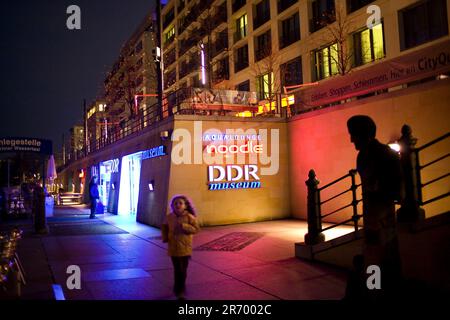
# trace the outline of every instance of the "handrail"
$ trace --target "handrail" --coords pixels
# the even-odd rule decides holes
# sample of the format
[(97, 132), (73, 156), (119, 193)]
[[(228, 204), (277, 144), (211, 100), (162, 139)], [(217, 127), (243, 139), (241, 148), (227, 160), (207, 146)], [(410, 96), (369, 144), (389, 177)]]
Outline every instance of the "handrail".
[(346, 178), (351, 176), (351, 174), (349, 173), (335, 180), (320, 188), (317, 190), (322, 191), (324, 189), (325, 189), (345, 179)]
[(447, 154), (432, 161), (426, 164), (419, 167), (421, 169), (425, 168), (429, 166), (446, 158), (449, 156), (450, 156), (450, 153), (447, 153)]
[[(362, 184), (357, 184), (355, 179), (357, 172), (354, 168), (345, 175), (329, 183), (322, 187), (318, 188), (319, 181), (316, 178), (314, 170), (310, 170), (309, 174), (309, 178), (306, 182), (308, 189), (308, 232), (305, 236), (305, 242), (308, 244), (315, 244), (325, 240), (322, 232), (350, 222), (354, 223), (355, 231), (358, 231), (358, 222), (362, 215), (363, 214), (358, 214), (358, 205), (363, 199), (357, 199), (356, 191)], [(350, 191), (352, 192), (352, 201), (349, 203), (327, 214), (321, 214), (321, 206), (326, 203), (343, 195)], [(351, 187), (323, 201), (320, 200), (320, 192), (349, 177), (351, 178)], [(322, 219), (350, 207), (353, 208), (352, 213), (352, 217), (329, 227), (322, 229)]]
[(433, 140), (420, 147), (415, 150), (417, 151), (421, 151), (426, 148), (430, 147), (432, 145), (436, 144), (436, 143), (441, 141), (449, 137), (450, 136), (450, 132), (449, 132), (445, 134), (444, 135)]
[[(423, 200), (422, 190), (423, 188), (443, 179), (450, 176), (449, 172), (443, 174), (438, 177), (432, 179), (425, 183), (422, 183), (422, 173), (424, 169), (445, 159), (449, 157), (450, 153), (447, 153), (423, 165), (420, 164), (420, 155), (425, 149), (430, 147), (450, 137), (450, 132), (447, 133), (417, 148), (411, 148), (411, 152), (414, 153), (414, 159), (415, 161), (411, 164), (416, 168), (416, 188), (418, 197), (417, 201), (419, 205), (423, 206), (432, 202), (442, 199), (446, 197), (450, 194), (449, 192), (439, 195), (427, 200)], [(405, 139), (410, 142), (412, 147), (414, 146), (416, 139), (411, 137), (411, 130), (408, 132), (409, 136)]]

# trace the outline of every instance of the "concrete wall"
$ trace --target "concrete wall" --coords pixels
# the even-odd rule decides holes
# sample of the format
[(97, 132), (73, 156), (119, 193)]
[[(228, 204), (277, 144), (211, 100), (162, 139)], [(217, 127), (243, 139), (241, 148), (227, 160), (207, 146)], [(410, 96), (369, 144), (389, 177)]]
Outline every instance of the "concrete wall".
[[(279, 159), (275, 153), (273, 161), (279, 160), (279, 171), (273, 175), (260, 175), (261, 189), (208, 190), (208, 165), (203, 161), (199, 164), (176, 164), (172, 161), (170, 172), (169, 201), (175, 194), (184, 194), (191, 199), (198, 213), (201, 225), (209, 225), (228, 224), (285, 218), (290, 216), (289, 199), (289, 173), (287, 136), (286, 123), (280, 119), (267, 119), (263, 120), (253, 119), (246, 119), (245, 122), (238, 118), (210, 117), (176, 117), (175, 124), (175, 129), (186, 129), (194, 138), (194, 130), (195, 120), (202, 120), (201, 124), (203, 132), (214, 127), (224, 133), (229, 129), (255, 129), (257, 133), (262, 129), (266, 129), (269, 137), (274, 129), (279, 130)], [(268, 166), (258, 159), (257, 163), (260, 169)], [(268, 156), (272, 154), (275, 150), (269, 149)], [(193, 146), (193, 141), (189, 141), (189, 146)], [(201, 139), (201, 133), (197, 139)], [(192, 148), (192, 158), (194, 157)]]
[[(328, 108), (298, 116), (289, 121), (288, 125), (291, 177), (291, 206), (293, 217), (306, 219), (306, 201), (307, 191), (305, 183), (310, 169), (314, 169), (322, 186), (344, 175), (350, 169), (356, 167), (356, 160), (357, 152), (351, 142), (346, 126), (347, 120), (352, 116), (358, 114), (365, 114), (371, 116), (377, 124), (377, 137), (380, 142), (385, 143), (399, 139), (401, 127), (405, 124), (412, 126), (413, 134), (418, 140), (418, 147), (450, 131), (450, 79), (439, 81), (435, 81), (382, 95)], [(446, 141), (426, 151), (421, 155), (421, 164), (426, 163), (448, 152), (450, 142)], [(423, 183), (448, 171), (448, 161), (436, 166), (424, 169), (422, 179)], [(423, 207), (428, 217), (447, 211), (450, 203), (448, 198)], [(424, 189), (424, 200), (429, 199), (436, 195), (448, 192), (448, 179)], [(350, 197), (343, 197), (329, 203), (323, 210), (324, 214), (348, 203)], [(343, 185), (350, 186), (349, 182), (341, 184), (333, 190), (329, 190), (322, 195), (322, 200), (326, 199), (331, 195), (343, 190)], [(344, 217), (348, 218), (351, 214), (350, 209), (347, 213), (330, 216), (329, 222), (341, 221)]]
[[(163, 128), (145, 140), (145, 149), (150, 149), (161, 145), (165, 145), (167, 155), (143, 160), (141, 164), (141, 170), (139, 196), (137, 211), (137, 221), (154, 226), (160, 226), (166, 213), (168, 192), (170, 176), (170, 168), (171, 160), (170, 156), (171, 150), (171, 144), (170, 139), (162, 141), (160, 137), (159, 133)], [(148, 184), (153, 180), (154, 182), (154, 190), (150, 192)], [(172, 130), (173, 122), (164, 129)]]

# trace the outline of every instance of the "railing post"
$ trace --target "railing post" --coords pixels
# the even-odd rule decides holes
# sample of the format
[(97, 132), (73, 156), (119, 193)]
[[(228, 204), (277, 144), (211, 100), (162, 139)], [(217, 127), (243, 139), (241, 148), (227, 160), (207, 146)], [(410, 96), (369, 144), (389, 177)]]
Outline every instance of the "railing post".
[(305, 243), (308, 245), (313, 245), (324, 241), (325, 237), (322, 232), (321, 214), (320, 207), (320, 192), (317, 187), (319, 182), (316, 178), (315, 172), (311, 169), (308, 175), (309, 179), (305, 182), (308, 188), (307, 203), (307, 212), (308, 232), (305, 236)]
[(354, 223), (355, 232), (359, 231), (358, 230), (358, 221), (360, 217), (358, 215), (357, 207), (358, 203), (356, 190), (357, 190), (356, 178), (357, 170), (353, 169), (349, 171), (349, 175), (351, 176), (351, 185), (352, 197), (352, 201), (351, 206), (352, 204), (353, 214), (352, 219)]
[(420, 172), (419, 155), (415, 147), (417, 139), (412, 136), (412, 131), (409, 125), (404, 125), (402, 128), (402, 135), (399, 140), (400, 148), (400, 159), (403, 173), (404, 189), (404, 197), (401, 202), (401, 207), (397, 212), (399, 222), (417, 222), (423, 220), (425, 217), (425, 211), (420, 206), (422, 202), (422, 198)]

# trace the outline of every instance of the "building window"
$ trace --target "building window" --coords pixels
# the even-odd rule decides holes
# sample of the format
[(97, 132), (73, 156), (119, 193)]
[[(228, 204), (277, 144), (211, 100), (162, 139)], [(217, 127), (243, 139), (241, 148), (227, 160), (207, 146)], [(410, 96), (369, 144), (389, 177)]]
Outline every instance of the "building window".
[(135, 69), (137, 70), (141, 69), (140, 68), (143, 64), (143, 59), (141, 58), (136, 62), (136, 66)]
[(235, 73), (236, 73), (248, 67), (249, 63), (248, 58), (248, 45), (245, 45), (245, 46), (238, 48), (235, 52), (235, 62), (234, 60), (235, 67), (234, 69)]
[(335, 5), (334, 0), (314, 0), (312, 3), (312, 18), (310, 28), (312, 33), (335, 21)]
[(250, 90), (250, 82), (251, 81), (247, 80), (241, 83), (236, 86), (236, 90), (241, 91), (245, 91), (249, 92)]
[(361, 8), (370, 4), (370, 3), (376, 1), (374, 0), (347, 0), (347, 4), (348, 12), (353, 12)]
[(177, 10), (179, 14), (184, 8), (185, 6), (185, 0), (180, 0), (178, 1), (178, 5)]
[(138, 53), (142, 50), (143, 46), (142, 41), (138, 41), (140, 42), (136, 45), (135, 50), (135, 52)]
[(164, 44), (169, 44), (174, 40), (175, 36), (175, 27), (171, 27), (168, 32), (164, 34)]
[(173, 8), (164, 16), (163, 21), (163, 28), (165, 29), (173, 20), (175, 15), (174, 12), (174, 8)]
[(224, 80), (228, 80), (229, 78), (229, 60), (227, 56), (226, 58), (222, 59), (217, 62), (216, 69), (213, 74), (213, 83), (215, 84), (220, 82)]
[(286, 19), (281, 22), (280, 46), (280, 50), (281, 49), (299, 40), (300, 40), (300, 31), (299, 18), (299, 14), (298, 12)]
[(381, 23), (370, 29), (366, 29), (358, 33), (354, 34), (355, 63), (357, 66), (365, 64), (385, 57), (385, 51), (383, 33), (383, 24)]
[(281, 77), (282, 86), (289, 86), (301, 84), (303, 83), (302, 70), (302, 64), (301, 57), (299, 57), (285, 63), (285, 64), (281, 65), (280, 72), (281, 72), (280, 79)]
[(257, 84), (257, 89), (258, 99), (261, 100), (268, 100), (273, 96), (274, 90), (274, 81), (273, 72), (269, 72), (260, 76), (258, 76), (256, 80)]
[(427, 0), (399, 12), (399, 24), (401, 44), (401, 50), (405, 50), (439, 38), (448, 34), (448, 28), (447, 13), (446, 0)]
[(337, 44), (333, 44), (329, 46), (315, 51), (314, 53), (315, 65), (316, 79), (319, 80), (324, 79), (337, 74), (338, 72), (338, 48)]
[(278, 0), (277, 4), (278, 14), (279, 14), (285, 10), (290, 7), (294, 4), (298, 2), (298, 0)]
[(247, 36), (247, 14), (245, 14), (236, 20), (236, 25), (235, 42), (240, 40)]
[(194, 87), (201, 87), (200, 75), (196, 75), (191, 78), (191, 86)]
[(258, 61), (266, 57), (271, 54), (271, 47), (272, 49), (271, 42), (271, 30), (269, 29), (268, 31), (256, 37), (255, 38), (255, 60)]
[(242, 7), (246, 4), (246, 0), (233, 0), (232, 5), (232, 11), (233, 13), (240, 9)]
[(270, 1), (268, 0), (263, 0), (256, 4), (255, 7), (254, 11), (253, 28), (254, 30), (265, 23), (266, 22), (270, 20)]

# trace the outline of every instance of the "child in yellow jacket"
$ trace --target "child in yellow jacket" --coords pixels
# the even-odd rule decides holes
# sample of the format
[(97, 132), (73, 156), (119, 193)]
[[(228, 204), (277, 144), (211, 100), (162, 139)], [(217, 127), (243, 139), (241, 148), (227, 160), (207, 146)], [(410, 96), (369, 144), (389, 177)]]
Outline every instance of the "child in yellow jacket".
[(174, 293), (178, 299), (184, 299), (185, 285), (189, 260), (192, 254), (192, 245), (193, 235), (199, 231), (199, 227), (195, 212), (189, 200), (184, 196), (180, 195), (174, 197), (171, 202), (171, 207), (172, 211), (166, 216), (166, 220), (162, 227), (162, 234), (163, 242), (168, 242), (168, 255), (171, 257), (174, 268)]

